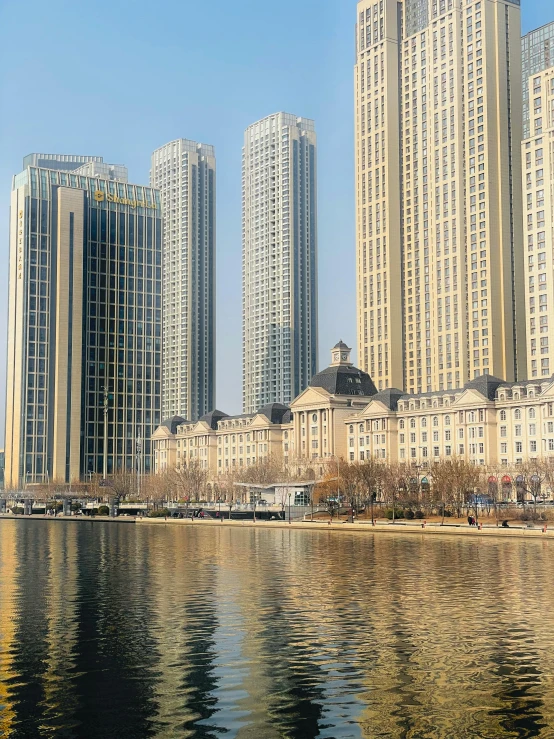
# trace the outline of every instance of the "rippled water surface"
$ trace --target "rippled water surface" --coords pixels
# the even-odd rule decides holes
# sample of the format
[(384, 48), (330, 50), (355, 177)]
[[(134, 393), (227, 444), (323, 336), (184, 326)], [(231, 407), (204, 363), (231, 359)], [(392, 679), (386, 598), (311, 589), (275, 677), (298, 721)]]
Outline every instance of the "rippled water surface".
[(226, 737), (238, 739), (424, 737), (554, 737), (554, 542), (435, 539), (414, 536), (193, 526), (162, 526), (3, 520), (0, 524), (0, 736), (14, 738), (57, 737), (87, 739), (162, 737)]

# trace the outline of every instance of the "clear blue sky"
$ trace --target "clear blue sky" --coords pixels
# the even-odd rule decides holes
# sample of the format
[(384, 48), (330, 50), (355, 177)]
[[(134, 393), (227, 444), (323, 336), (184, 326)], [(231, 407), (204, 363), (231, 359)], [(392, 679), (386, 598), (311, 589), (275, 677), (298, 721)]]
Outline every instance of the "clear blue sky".
[[(247, 0), (202, 2), (187, 0), (144, 1), (100, 0), (90, 3), (67, 0), (0, 0), (0, 265), (0, 444), (3, 437), (4, 409), (9, 195), (12, 175), (20, 170), (22, 157), (29, 152), (92, 154), (129, 166), (131, 182), (148, 183), (151, 151), (174, 138), (186, 137), (216, 146), (218, 174), (218, 407), (230, 413), (241, 411), (241, 152), (243, 132), (248, 124), (280, 110), (315, 119), (318, 136), (319, 193), (320, 365), (326, 366), (329, 348), (340, 338), (355, 346), (353, 150), (353, 81), (355, 0), (280, 0), (279, 4)], [(553, 0), (523, 0), (523, 32), (554, 19)]]

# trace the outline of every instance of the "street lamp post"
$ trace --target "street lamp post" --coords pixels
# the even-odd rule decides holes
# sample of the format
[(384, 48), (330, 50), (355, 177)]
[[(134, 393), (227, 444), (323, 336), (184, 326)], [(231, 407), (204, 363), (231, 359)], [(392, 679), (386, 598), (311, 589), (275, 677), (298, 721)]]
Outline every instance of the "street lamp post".
[(139, 501), (141, 498), (142, 459), (143, 447), (142, 437), (140, 429), (138, 431), (136, 443), (137, 467), (137, 490)]
[(370, 491), (371, 511), (371, 516), (372, 526), (374, 526), (375, 525), (374, 520), (374, 493)]
[(104, 433), (103, 456), (103, 481), (105, 482), (107, 479), (107, 465), (108, 443), (108, 416), (109, 398), (107, 389), (104, 385), (103, 392), (104, 424)]

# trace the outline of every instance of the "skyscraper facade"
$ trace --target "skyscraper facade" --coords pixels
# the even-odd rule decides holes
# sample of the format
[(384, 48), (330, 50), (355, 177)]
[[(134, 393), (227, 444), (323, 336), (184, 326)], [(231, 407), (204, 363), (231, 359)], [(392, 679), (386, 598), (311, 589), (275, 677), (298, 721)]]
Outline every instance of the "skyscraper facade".
[(522, 37), (522, 71), (523, 93), (523, 138), (527, 139), (532, 135), (533, 129), (531, 121), (534, 112), (530, 107), (530, 102), (533, 96), (533, 92), (529, 87), (529, 78), (544, 71), (550, 67), (554, 66), (554, 21), (539, 28), (533, 30)]
[[(529, 107), (527, 123), (528, 135), (522, 143), (523, 175), (523, 193), (525, 208), (525, 278), (526, 284), (528, 352), (528, 378), (550, 377), (554, 371), (554, 240), (552, 225), (554, 221), (554, 34), (552, 40), (552, 57), (542, 56), (544, 67), (540, 69), (537, 59), (526, 68), (533, 70), (524, 84), (528, 92)], [(538, 32), (532, 32), (527, 36), (534, 37)], [(545, 43), (540, 46), (544, 52)]]
[(177, 414), (190, 421), (194, 421), (215, 408), (215, 326), (216, 170), (214, 147), (179, 138), (155, 151), (152, 157), (151, 184), (160, 190), (164, 214), (163, 304), (164, 308), (163, 335), (164, 340), (162, 398), (163, 414), (166, 419)]
[(243, 408), (245, 413), (251, 413), (269, 403), (288, 403), (304, 389), (317, 371), (317, 227), (316, 138), (314, 121), (284, 113), (277, 113), (249, 126), (244, 137), (242, 186), (243, 192)]
[(379, 389), (394, 385), (413, 393), (461, 387), (471, 378), (487, 372), (511, 380), (526, 373), (521, 193), (519, 189), (522, 106), (519, 2), (508, 0), (379, 0), (359, 0), (356, 38), (357, 60), (355, 69), (356, 111), (357, 288), (359, 365), (370, 373)]
[(6, 486), (11, 487), (54, 481), (64, 483), (87, 479), (90, 475), (136, 469), (137, 439), (141, 439), (142, 469), (150, 471), (150, 435), (160, 422), (161, 370), (161, 262), (162, 226), (159, 193), (153, 189), (87, 175), (72, 166), (63, 170), (63, 157), (58, 157), (53, 169), (30, 166), (14, 178), (11, 198), (6, 440)]

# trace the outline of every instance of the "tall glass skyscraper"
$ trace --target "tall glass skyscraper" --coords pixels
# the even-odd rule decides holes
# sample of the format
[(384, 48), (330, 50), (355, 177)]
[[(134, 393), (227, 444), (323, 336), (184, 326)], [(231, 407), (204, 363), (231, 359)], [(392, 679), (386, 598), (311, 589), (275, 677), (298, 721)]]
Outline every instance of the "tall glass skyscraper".
[(311, 378), (317, 371), (318, 326), (317, 319), (317, 198), (316, 175), (316, 135), (313, 121), (285, 113), (277, 113), (249, 126), (245, 133), (243, 155), (243, 403), (244, 413), (251, 413), (270, 402), (289, 403), (306, 388)]
[[(8, 355), (6, 427), (6, 485), (12, 487), (51, 480), (62, 483), (88, 479), (89, 474), (103, 473), (105, 456), (108, 473), (135, 469), (138, 438), (142, 440), (143, 470), (151, 469), (150, 436), (161, 420), (161, 265), (162, 227), (159, 191), (82, 173), (102, 164), (97, 158), (83, 162), (83, 168), (63, 167), (64, 157), (50, 157), (54, 168), (30, 166), (14, 178), (11, 200)], [(104, 393), (108, 395), (107, 440), (104, 433)]]
[(164, 339), (162, 401), (164, 418), (177, 415), (193, 422), (215, 408), (215, 264), (216, 226), (215, 222), (216, 172), (214, 147), (179, 138), (155, 151), (152, 157), (151, 184), (160, 190), (164, 214), (163, 335)]

